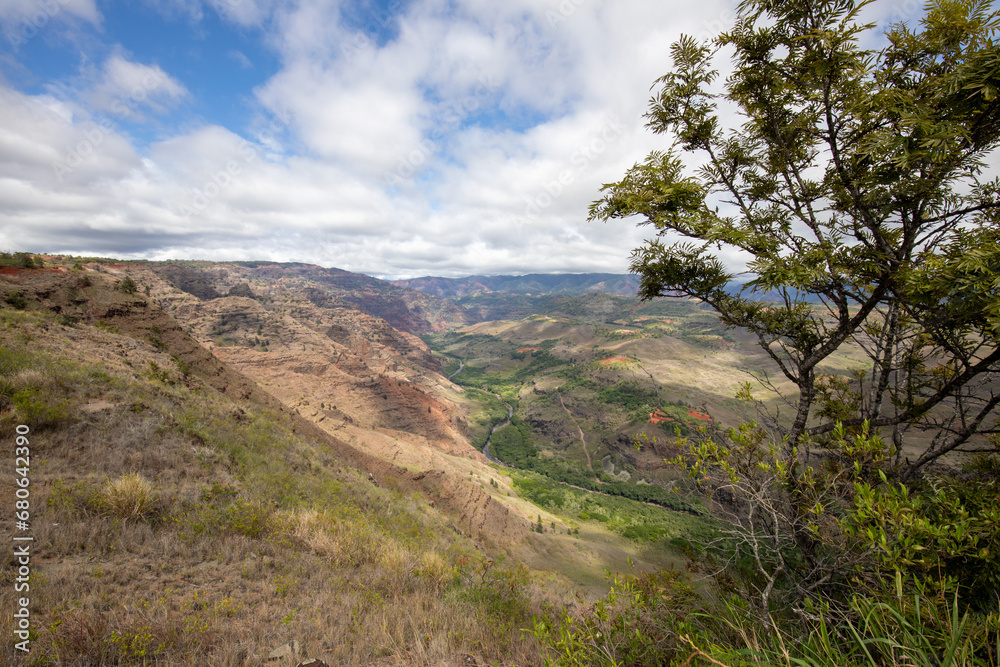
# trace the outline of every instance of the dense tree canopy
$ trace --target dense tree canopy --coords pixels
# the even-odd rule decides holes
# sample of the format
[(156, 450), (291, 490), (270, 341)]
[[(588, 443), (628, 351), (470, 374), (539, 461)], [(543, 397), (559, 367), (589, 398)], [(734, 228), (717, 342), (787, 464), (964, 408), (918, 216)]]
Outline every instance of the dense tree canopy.
[[(652, 153), (616, 183), (606, 185), (591, 209), (591, 219), (606, 220), (640, 215), (658, 234), (634, 252), (632, 270), (641, 275), (643, 298), (667, 295), (697, 297), (714, 307), (728, 324), (747, 328), (798, 392), (788, 398), (795, 415), (773, 421), (793, 447), (804, 439), (830, 437), (838, 422), (858, 433), (866, 422), (891, 436), (896, 467), (905, 479), (950, 451), (983, 449), (998, 430), (1000, 348), (1000, 181), (988, 165), (1000, 140), (1000, 53), (994, 40), (1000, 13), (986, 0), (930, 2), (918, 28), (895, 24), (883, 37), (859, 20), (866, 3), (843, 0), (745, 0), (735, 27), (706, 45), (685, 36), (672, 47), (673, 70), (660, 79), (647, 116), (650, 129), (676, 137), (673, 150)], [(849, 376), (824, 373), (822, 364), (846, 344), (863, 348), (869, 362)], [(748, 256), (749, 281), (734, 289), (738, 277), (721, 259), (736, 248)], [(904, 457), (902, 446), (916, 429), (928, 433), (918, 455)], [(712, 64), (724, 55), (732, 58), (732, 74), (722, 83)], [(736, 108), (738, 127), (724, 127)], [(877, 51), (861, 47), (882, 40)]]

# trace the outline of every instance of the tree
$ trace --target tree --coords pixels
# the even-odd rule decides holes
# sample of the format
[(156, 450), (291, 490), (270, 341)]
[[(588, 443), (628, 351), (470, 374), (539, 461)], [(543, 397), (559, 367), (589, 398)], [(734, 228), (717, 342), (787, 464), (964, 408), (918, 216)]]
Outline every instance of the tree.
[[(606, 184), (590, 211), (592, 221), (641, 215), (657, 236), (633, 252), (631, 269), (641, 276), (641, 297), (694, 296), (713, 306), (726, 324), (750, 330), (794, 391), (784, 399), (794, 412), (789, 419), (770, 412), (766, 420), (785, 437), (786, 456), (815, 441), (834, 446), (871, 427), (891, 442), (891, 461), (900, 479), (911, 479), (948, 452), (992, 449), (985, 440), (998, 433), (1000, 337), (1000, 181), (988, 173), (985, 160), (1000, 142), (1000, 53), (993, 38), (1000, 24), (1000, 14), (987, 0), (931, 1), (917, 31), (901, 24), (890, 27), (879, 50), (863, 49), (861, 40), (878, 41), (859, 17), (867, 3), (844, 0), (743, 0), (735, 27), (706, 45), (684, 36), (672, 46), (673, 70), (661, 78), (646, 117), (653, 132), (674, 135), (673, 149), (653, 152), (616, 183)], [(828, 370), (832, 355), (847, 348), (863, 350), (868, 362), (845, 376)], [(737, 286), (737, 275), (722, 259), (735, 251), (747, 259), (748, 282)], [(721, 88), (712, 62), (731, 53), (733, 70)], [(929, 436), (910, 458), (903, 448), (918, 430)], [(724, 130), (724, 110), (738, 109), (740, 126)], [(767, 376), (759, 378), (776, 391), (780, 387)], [(839, 423), (847, 434), (833, 437)]]

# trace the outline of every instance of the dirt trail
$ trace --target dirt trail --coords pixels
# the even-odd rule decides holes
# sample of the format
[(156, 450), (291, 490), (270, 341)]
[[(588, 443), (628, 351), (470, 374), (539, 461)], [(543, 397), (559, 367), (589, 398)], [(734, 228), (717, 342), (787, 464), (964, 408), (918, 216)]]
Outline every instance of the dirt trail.
[(579, 424), (575, 418), (565, 405), (561, 394), (558, 394), (561, 406), (577, 428), (578, 430), (582, 445), (583, 450), (586, 456), (588, 462), (588, 466), (593, 473), (593, 467), (591, 457), (587, 449), (587, 445), (583, 431)]

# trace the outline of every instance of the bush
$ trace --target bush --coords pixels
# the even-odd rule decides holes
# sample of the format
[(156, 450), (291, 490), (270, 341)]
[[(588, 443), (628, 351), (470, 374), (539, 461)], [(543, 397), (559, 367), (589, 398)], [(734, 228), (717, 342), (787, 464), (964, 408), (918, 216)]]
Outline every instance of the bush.
[(107, 509), (111, 515), (124, 521), (143, 521), (148, 519), (152, 513), (157, 499), (153, 492), (152, 484), (141, 475), (134, 472), (123, 475), (117, 479), (106, 484), (102, 494)]
[(24, 310), (27, 306), (27, 300), (23, 292), (17, 291), (6, 295), (5, 301), (7, 304), (19, 310)]
[(135, 294), (138, 288), (136, 283), (130, 276), (126, 276), (121, 282), (119, 286), (122, 291), (128, 294)]
[(268, 533), (274, 526), (272, 511), (265, 504), (255, 501), (248, 501), (238, 497), (221, 506), (199, 507), (191, 517), (191, 527), (196, 536), (209, 535), (215, 536), (224, 535), (240, 535), (251, 538), (258, 538)]
[(686, 574), (673, 569), (634, 577), (614, 577), (611, 592), (578, 617), (572, 617), (565, 612), (559, 621), (536, 618), (532, 632), (547, 655), (545, 664), (555, 667), (613, 666), (626, 665), (639, 667), (671, 664), (689, 653), (683, 638), (691, 631), (691, 614), (703, 604)]
[(36, 388), (27, 388), (15, 393), (11, 399), (21, 423), (31, 424), (34, 429), (54, 428), (70, 418), (70, 404), (64, 399), (57, 400), (49, 396), (44, 395)]

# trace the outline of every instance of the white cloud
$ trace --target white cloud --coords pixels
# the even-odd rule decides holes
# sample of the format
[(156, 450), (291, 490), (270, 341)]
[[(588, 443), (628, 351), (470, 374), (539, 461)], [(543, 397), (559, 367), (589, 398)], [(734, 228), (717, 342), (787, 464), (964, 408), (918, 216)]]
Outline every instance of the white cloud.
[(242, 67), (241, 68), (249, 70), (254, 69), (254, 66), (252, 62), (242, 51), (236, 50), (232, 50), (228, 52), (229, 57)]
[(185, 87), (157, 65), (146, 65), (131, 61), (116, 53), (106, 60), (102, 69), (96, 76), (91, 88), (84, 93), (84, 97), (94, 108), (113, 113), (119, 117), (134, 116), (146, 108), (160, 114), (190, 95)]
[[(623, 271), (645, 231), (628, 222), (586, 223), (587, 208), (603, 182), (619, 179), (628, 167), (668, 140), (645, 132), (642, 118), (652, 81), (667, 69), (669, 45), (683, 31), (698, 34), (723, 21), (735, 2), (707, 0), (694, 9), (642, 0), (455, 0), (416, 0), (391, 19), (355, 14), (346, 22), (338, 3), (304, 0), (291, 4), (213, 0), (212, 6), (226, 21), (263, 30), (262, 39), (276, 51), (282, 68), (252, 93), (263, 114), (250, 129), (207, 124), (175, 130), (172, 136), (138, 151), (112, 126), (89, 158), (59, 181), (51, 164), (87, 136), (88, 108), (109, 111), (139, 87), (145, 93), (129, 107), (163, 116), (193, 94), (159, 65), (138, 63), (118, 53), (72, 86), (52, 87), (61, 97), (0, 92), (0, 211), (11, 224), (0, 233), (0, 246), (127, 256), (303, 260), (386, 276), (551, 271)], [(160, 11), (197, 18), (205, 5), (180, 0), (163, 0)]]
[(3, 0), (0, 4), (0, 22), (7, 31), (18, 35), (23, 27), (28, 32), (19, 36), (31, 39), (34, 35), (33, 31), (44, 30), (49, 23), (75, 19), (80, 19), (95, 25), (99, 24), (101, 17), (94, 0), (52, 0), (48, 2), (40, 2), (36, 0)]

